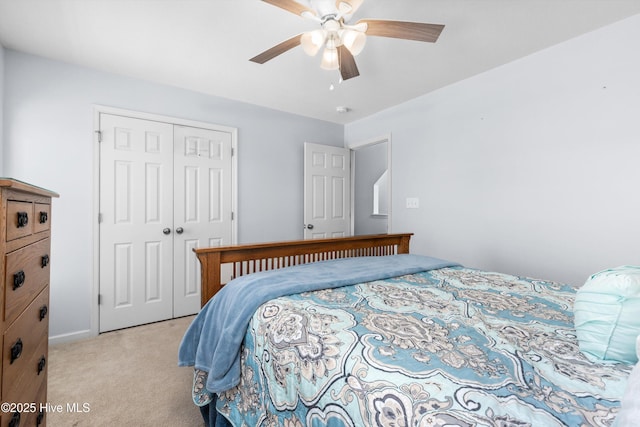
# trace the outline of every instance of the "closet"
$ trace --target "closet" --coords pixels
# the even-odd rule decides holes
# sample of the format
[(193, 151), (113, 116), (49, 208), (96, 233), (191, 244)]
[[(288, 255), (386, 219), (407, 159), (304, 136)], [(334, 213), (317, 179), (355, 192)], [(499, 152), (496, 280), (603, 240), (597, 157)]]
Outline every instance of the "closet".
[(200, 306), (200, 266), (193, 252), (193, 248), (231, 244), (233, 216), (233, 149), (236, 133), (234, 129), (213, 126), (205, 128), (114, 114), (99, 113), (100, 194), (99, 199), (99, 328), (101, 332), (197, 313)]

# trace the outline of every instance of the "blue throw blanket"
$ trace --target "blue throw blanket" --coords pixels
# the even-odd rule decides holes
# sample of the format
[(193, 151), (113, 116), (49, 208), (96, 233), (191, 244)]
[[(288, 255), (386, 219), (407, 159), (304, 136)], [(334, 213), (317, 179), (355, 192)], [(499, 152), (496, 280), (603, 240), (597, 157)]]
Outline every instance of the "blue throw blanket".
[(184, 335), (179, 350), (179, 366), (194, 366), (198, 369), (208, 372), (206, 387), (211, 393), (219, 393), (238, 385), (240, 378), (240, 349), (250, 320), (257, 308), (267, 301), (282, 296), (303, 292), (344, 286), (458, 265), (455, 263), (435, 258), (407, 254), (378, 257), (347, 258), (300, 265), (283, 269), (262, 272), (240, 277), (230, 282), (207, 303), (196, 317)]

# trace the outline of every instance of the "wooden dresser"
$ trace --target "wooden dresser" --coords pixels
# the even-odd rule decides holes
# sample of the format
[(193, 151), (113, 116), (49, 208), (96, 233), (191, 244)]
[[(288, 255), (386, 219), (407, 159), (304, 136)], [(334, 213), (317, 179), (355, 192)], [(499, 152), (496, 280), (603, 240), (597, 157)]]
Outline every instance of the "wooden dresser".
[(2, 358), (0, 362), (0, 396), (2, 403), (0, 427), (45, 426), (46, 414), (41, 404), (46, 402), (47, 390), (48, 334), (51, 216), (51, 198), (59, 196), (55, 193), (14, 179), (0, 178), (1, 203), (0, 208), (0, 271), (3, 278), (0, 293), (0, 325), (2, 333)]

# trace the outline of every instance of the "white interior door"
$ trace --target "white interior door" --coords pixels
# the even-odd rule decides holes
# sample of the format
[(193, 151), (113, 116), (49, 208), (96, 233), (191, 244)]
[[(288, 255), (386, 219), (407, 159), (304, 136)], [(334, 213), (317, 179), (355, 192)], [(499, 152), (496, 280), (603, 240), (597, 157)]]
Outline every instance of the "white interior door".
[(182, 126), (175, 126), (174, 147), (174, 220), (175, 227), (174, 244), (174, 316), (178, 317), (195, 313), (200, 309), (200, 265), (193, 251), (194, 248), (227, 245), (232, 243), (231, 213), (232, 195), (232, 142), (230, 133), (206, 129)]
[(165, 232), (173, 228), (173, 126), (169, 124), (104, 114), (100, 118), (102, 141), (100, 145), (101, 170), (100, 175), (100, 203), (101, 209), (100, 242), (100, 332), (171, 318), (173, 310), (172, 284), (173, 278), (173, 235)]
[(304, 239), (342, 237), (351, 235), (351, 220), (350, 149), (309, 143), (304, 143)]
[(198, 247), (215, 246), (233, 243), (233, 167), (232, 158), (233, 134), (229, 131), (220, 131), (102, 113), (100, 113), (100, 171), (99, 282), (99, 331), (103, 332), (197, 313), (200, 308), (200, 265), (192, 250)]

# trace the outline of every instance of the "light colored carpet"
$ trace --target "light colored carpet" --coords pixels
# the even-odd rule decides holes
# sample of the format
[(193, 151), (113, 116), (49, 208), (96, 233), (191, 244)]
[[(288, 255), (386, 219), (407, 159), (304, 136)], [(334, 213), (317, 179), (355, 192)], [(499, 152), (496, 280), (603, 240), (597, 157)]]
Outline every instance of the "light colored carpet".
[[(48, 402), (52, 405), (62, 405), (63, 411), (59, 413), (47, 411), (47, 425), (51, 427), (92, 426), (152, 426), (201, 427), (203, 422), (198, 409), (191, 400), (192, 368), (177, 367), (178, 347), (183, 334), (194, 317), (191, 316), (102, 334), (95, 338), (67, 344), (54, 345), (49, 347), (48, 388)], [(77, 403), (78, 412), (67, 411), (67, 403), (72, 404)], [(82, 412), (84, 404), (88, 411)]]

